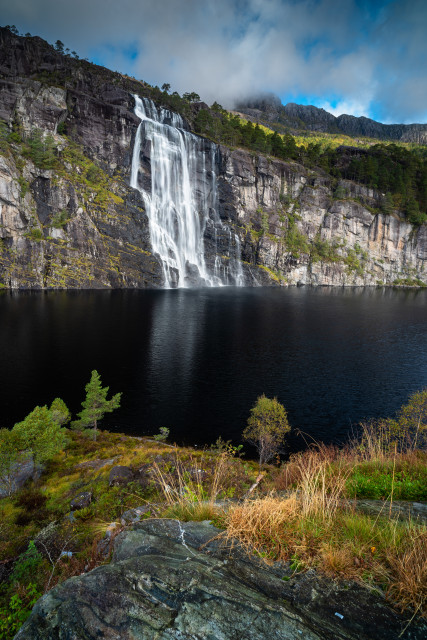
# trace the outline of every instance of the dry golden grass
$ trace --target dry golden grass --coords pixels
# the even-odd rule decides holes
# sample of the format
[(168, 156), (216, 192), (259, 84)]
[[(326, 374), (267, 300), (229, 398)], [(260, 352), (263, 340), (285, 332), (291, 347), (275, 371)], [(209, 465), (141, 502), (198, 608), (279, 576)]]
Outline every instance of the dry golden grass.
[(410, 521), (406, 523), (391, 519), (388, 508), (378, 517), (360, 514), (344, 499), (346, 480), (351, 470), (348, 451), (341, 457), (332, 447), (318, 447), (292, 457), (290, 472), (294, 489), (286, 498), (282, 499), (271, 495), (261, 499), (249, 501), (231, 508), (225, 516), (226, 528), (225, 538), (229, 541), (237, 540), (249, 551), (255, 552), (267, 560), (290, 560), (294, 570), (315, 566), (329, 576), (370, 582), (374, 585), (387, 585), (390, 598), (402, 609), (409, 608), (422, 615), (427, 615), (427, 528)]
[(248, 551), (254, 550), (263, 555), (276, 559), (287, 559), (289, 550), (288, 542), (285, 533), (287, 525), (292, 521), (296, 522), (298, 515), (298, 502), (295, 495), (285, 500), (272, 497), (246, 501), (242, 504), (231, 508), (226, 515), (226, 537), (228, 541), (238, 540)]
[(153, 463), (154, 476), (163, 494), (167, 507), (165, 515), (179, 519), (186, 520), (194, 519), (199, 520), (211, 519), (218, 514), (219, 509), (216, 504), (219, 495), (223, 490), (224, 484), (229, 472), (230, 453), (224, 452), (216, 457), (213, 469), (208, 473), (204, 467), (212, 467), (202, 456), (195, 457), (190, 455), (184, 466), (176, 451), (175, 459), (171, 469), (161, 468), (157, 463)]
[(424, 530), (418, 533), (415, 531), (404, 552), (399, 554), (394, 550), (388, 556), (388, 558), (392, 573), (391, 582), (389, 589), (389, 594), (398, 604), (402, 610), (409, 607), (427, 617), (427, 531)]
[(346, 465), (337, 463), (332, 469), (332, 462), (327, 454), (326, 456), (324, 448), (308, 450), (307, 455), (299, 457), (297, 463), (299, 467), (300, 479), (297, 489), (299, 493), (299, 499), (301, 506), (301, 516), (306, 517), (320, 517), (324, 520), (329, 520), (333, 518), (344, 494), (346, 481), (350, 471)]
[(319, 564), (326, 575), (335, 576), (342, 576), (346, 578), (357, 578), (359, 573), (360, 562), (358, 558), (354, 556), (351, 549), (348, 546), (338, 547), (329, 543), (325, 543), (320, 550), (319, 559), (320, 560)]
[(289, 560), (294, 570), (315, 566), (328, 576), (346, 579), (355, 579), (375, 585), (387, 585), (389, 598), (402, 610), (409, 608), (427, 617), (427, 528), (413, 523), (404, 523), (384, 518), (375, 518), (353, 512), (344, 505), (334, 510), (334, 517), (321, 515), (322, 498), (314, 498), (308, 515), (304, 511), (304, 500), (296, 493), (283, 500), (273, 496), (246, 502), (231, 508), (225, 515), (226, 528), (225, 539), (232, 544), (237, 541), (249, 552), (254, 552), (268, 561)]
[(313, 472), (324, 476), (324, 483), (325, 488), (331, 488), (333, 483), (331, 476), (336, 472), (340, 476), (347, 476), (355, 461), (353, 451), (347, 447), (340, 449), (333, 445), (316, 444), (303, 451), (291, 456), (289, 462), (282, 467), (275, 480), (275, 488), (279, 490), (293, 489), (297, 486), (300, 486), (302, 482), (309, 483), (313, 482)]

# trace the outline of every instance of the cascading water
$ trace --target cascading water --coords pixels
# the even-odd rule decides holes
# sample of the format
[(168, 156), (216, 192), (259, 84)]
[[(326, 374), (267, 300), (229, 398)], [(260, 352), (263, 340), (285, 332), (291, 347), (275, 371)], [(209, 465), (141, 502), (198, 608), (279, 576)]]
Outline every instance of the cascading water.
[[(244, 281), (240, 257), (240, 246), (238, 238), (229, 228), (222, 224), (218, 211), (217, 181), (215, 171), (215, 145), (186, 131), (183, 120), (179, 115), (164, 109), (158, 109), (152, 101), (135, 96), (135, 113), (141, 120), (136, 136), (132, 159), (131, 186), (139, 190), (144, 200), (150, 227), (150, 237), (153, 250), (161, 259), (165, 288), (195, 286), (221, 286), (226, 284), (243, 285)], [(213, 264), (209, 266), (205, 257), (204, 233), (208, 225), (212, 228), (215, 245)], [(151, 183), (148, 188), (144, 170), (141, 166), (141, 149), (144, 144), (143, 155), (149, 156)], [(217, 236), (222, 238), (221, 247), (224, 246), (224, 237), (228, 239), (225, 257), (217, 257)]]

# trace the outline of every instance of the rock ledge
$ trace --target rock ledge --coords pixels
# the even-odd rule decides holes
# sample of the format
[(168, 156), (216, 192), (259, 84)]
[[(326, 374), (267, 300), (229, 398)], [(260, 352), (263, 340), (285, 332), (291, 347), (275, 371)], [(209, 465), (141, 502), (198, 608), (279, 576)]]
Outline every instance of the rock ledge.
[[(175, 520), (147, 520), (123, 532), (116, 538), (114, 558), (111, 564), (99, 567), (87, 574), (72, 578), (53, 589), (37, 602), (30, 617), (16, 636), (16, 640), (89, 640), (103, 638), (111, 640), (238, 640), (297, 640), (340, 640), (396, 640), (408, 621), (392, 610), (380, 596), (355, 583), (341, 584), (319, 576), (313, 570), (288, 580), (286, 568), (278, 564), (268, 567), (255, 558), (250, 558), (236, 547), (231, 550), (213, 538), (220, 532), (208, 523), (181, 523)], [(426, 638), (427, 624), (419, 620), (411, 623), (402, 637), (413, 640)]]

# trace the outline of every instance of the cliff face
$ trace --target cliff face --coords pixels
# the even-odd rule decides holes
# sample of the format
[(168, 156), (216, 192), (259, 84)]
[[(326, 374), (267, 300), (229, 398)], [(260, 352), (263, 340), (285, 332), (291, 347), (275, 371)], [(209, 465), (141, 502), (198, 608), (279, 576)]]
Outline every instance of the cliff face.
[[(151, 248), (148, 219), (140, 193), (129, 186), (133, 147), (139, 120), (134, 114), (133, 92), (143, 96), (149, 91), (145, 85), (97, 66), (63, 57), (39, 38), (19, 38), (0, 28), (0, 149), (0, 288), (81, 288), (154, 287), (163, 286), (162, 264)], [(219, 213), (224, 227), (208, 223), (204, 231), (206, 264), (226, 263), (236, 253), (235, 234), (240, 238), (244, 280), (247, 285), (299, 283), (345, 285), (426, 281), (427, 227), (416, 229), (396, 218), (372, 213), (380, 195), (353, 183), (342, 183), (345, 199), (333, 199), (330, 178), (295, 164), (275, 161), (240, 150), (219, 149), (216, 154)], [(150, 178), (150, 148), (143, 147), (145, 180)], [(33, 134), (42, 131), (41, 152)], [(54, 153), (54, 162), (49, 162), (49, 144)]]
[[(39, 38), (26, 39), (15, 37), (5, 30), (0, 30), (0, 71), (1, 75), (0, 117), (10, 127), (3, 134), (0, 162), (0, 271), (3, 286), (13, 288), (52, 288), (71, 287), (84, 288), (161, 286), (161, 274), (158, 261), (151, 255), (147, 220), (139, 194), (128, 186), (132, 148), (138, 120), (133, 113), (133, 99), (130, 92), (117, 85), (117, 75), (89, 64), (86, 73), (77, 61), (62, 57)], [(42, 169), (25, 154), (25, 141), (34, 129), (51, 134), (58, 151), (54, 169)], [(60, 125), (67, 130), (67, 137), (57, 134)]]
[[(369, 285), (417, 282), (427, 283), (427, 225), (416, 228), (396, 217), (374, 212), (382, 195), (361, 185), (344, 180), (333, 190), (330, 177), (310, 171), (295, 163), (286, 163), (252, 155), (243, 151), (231, 152), (222, 148), (222, 205), (225, 215), (237, 220), (241, 237), (243, 258), (251, 263), (258, 263), (269, 269), (272, 276), (289, 284), (338, 285)], [(343, 196), (337, 200), (333, 194), (338, 192)]]

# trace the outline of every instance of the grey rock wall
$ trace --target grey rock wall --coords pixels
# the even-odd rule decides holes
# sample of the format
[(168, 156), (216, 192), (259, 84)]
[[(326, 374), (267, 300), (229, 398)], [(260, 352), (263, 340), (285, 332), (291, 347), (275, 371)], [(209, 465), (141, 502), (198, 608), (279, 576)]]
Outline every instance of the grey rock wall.
[[(267, 267), (282, 283), (297, 284), (354, 286), (365, 285), (390, 285), (403, 280), (427, 284), (427, 225), (415, 228), (399, 217), (371, 212), (379, 203), (382, 195), (364, 186), (342, 180), (340, 185), (346, 198), (335, 199), (331, 179), (320, 172), (309, 171), (296, 163), (286, 163), (238, 150), (232, 152), (222, 147), (221, 186), (221, 212), (226, 219), (234, 221), (239, 232), (243, 248), (243, 257), (249, 262)], [(309, 249), (308, 253), (291, 243), (289, 235), (299, 235)]]
[[(161, 265), (150, 244), (148, 220), (140, 194), (129, 187), (133, 145), (139, 120), (134, 116), (132, 91), (144, 95), (144, 86), (105, 69), (65, 58), (39, 38), (19, 38), (0, 28), (0, 119), (4, 122), (0, 144), (0, 289), (159, 287), (163, 285)], [(382, 195), (352, 182), (342, 181), (343, 199), (334, 199), (331, 178), (291, 162), (287, 163), (243, 151), (221, 147), (217, 154), (219, 210), (212, 218), (219, 214), (224, 227), (207, 223), (205, 233), (205, 259), (211, 267), (218, 256), (225, 266), (236, 250), (235, 232), (240, 241), (245, 281), (248, 286), (299, 284), (350, 286), (402, 283), (427, 284), (427, 227), (414, 228), (399, 217), (373, 213)], [(55, 170), (39, 169), (24, 152), (26, 140), (36, 128), (55, 139), (58, 161)], [(150, 165), (147, 148), (144, 179), (149, 181)], [(92, 165), (101, 173), (91, 182), (88, 171)]]

